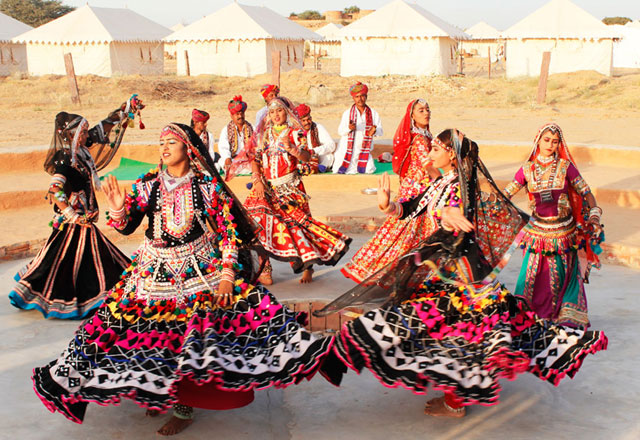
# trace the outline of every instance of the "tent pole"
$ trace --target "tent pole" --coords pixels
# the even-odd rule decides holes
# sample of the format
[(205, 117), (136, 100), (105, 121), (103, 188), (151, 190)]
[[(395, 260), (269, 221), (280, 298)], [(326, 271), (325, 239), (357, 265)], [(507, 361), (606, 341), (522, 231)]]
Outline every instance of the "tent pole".
[(78, 90), (77, 79), (75, 73), (74, 66), (71, 53), (65, 53), (64, 56), (65, 67), (70, 90), (71, 94), (71, 100), (73, 104), (80, 104), (79, 89)]

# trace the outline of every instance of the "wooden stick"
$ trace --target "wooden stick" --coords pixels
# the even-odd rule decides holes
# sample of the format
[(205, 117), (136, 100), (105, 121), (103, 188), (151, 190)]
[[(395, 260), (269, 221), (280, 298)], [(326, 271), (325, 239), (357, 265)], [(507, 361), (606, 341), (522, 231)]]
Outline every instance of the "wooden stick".
[(280, 51), (272, 51), (272, 83), (280, 87), (280, 73), (281, 59), (281, 55)]
[(488, 78), (491, 78), (491, 63), (492, 65), (491, 58), (491, 50), (490, 46), (486, 49), (488, 49)]
[(77, 104), (81, 104), (80, 100), (79, 91), (77, 83), (77, 79), (75, 73), (74, 66), (71, 53), (65, 53), (64, 56), (65, 67), (68, 80), (71, 94), (71, 99), (72, 103)]
[(186, 76), (190, 76), (190, 67), (188, 51), (186, 50), (184, 50), (185, 63), (186, 71)]
[(539, 80), (538, 92), (537, 97), (537, 103), (541, 104), (545, 102), (547, 89), (547, 84), (549, 72), (550, 60), (551, 52), (547, 51), (543, 52), (543, 56), (542, 60), (540, 77)]

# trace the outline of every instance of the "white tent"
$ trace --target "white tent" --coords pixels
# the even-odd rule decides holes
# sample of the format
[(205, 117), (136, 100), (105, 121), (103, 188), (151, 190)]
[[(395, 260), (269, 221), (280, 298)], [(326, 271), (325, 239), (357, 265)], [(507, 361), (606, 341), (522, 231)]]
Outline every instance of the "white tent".
[(0, 13), (0, 76), (6, 76), (16, 72), (27, 72), (27, 65), (26, 48), (24, 44), (13, 43), (12, 38), (31, 29), (31, 27), (7, 15)]
[(314, 31), (322, 37), (322, 40), (318, 41), (309, 41), (309, 49), (310, 53), (331, 58), (340, 58), (341, 54), (340, 31), (343, 27), (341, 24), (330, 23)]
[(614, 42), (613, 51), (613, 68), (640, 68), (640, 27), (629, 26), (613, 25), (611, 27), (617, 34), (620, 39)]
[(503, 35), (507, 38), (506, 69), (507, 77), (528, 76), (539, 76), (543, 52), (547, 51), (551, 52), (549, 74), (587, 70), (594, 70), (606, 75), (612, 75), (612, 55), (615, 33), (602, 22), (568, 0), (552, 0), (505, 31)]
[(272, 71), (271, 52), (281, 52), (281, 71), (303, 68), (304, 48), (304, 40), (321, 40), (319, 35), (265, 7), (248, 6), (232, 3), (168, 36), (164, 41), (175, 42), (178, 62), (177, 67), (178, 75), (185, 75), (187, 71), (187, 58), (191, 75), (208, 74), (249, 77)]
[(635, 20), (628, 22), (625, 26), (631, 27), (640, 28), (640, 20)]
[(116, 8), (99, 8), (86, 5), (37, 28), (15, 37), (12, 41), (26, 43), (29, 73), (33, 75), (58, 74), (65, 74), (64, 54), (71, 53), (73, 58), (75, 73), (79, 75), (91, 74), (108, 77), (114, 74), (162, 74), (164, 69), (164, 51), (162, 38), (169, 34), (170, 30), (128, 9)]
[(482, 21), (465, 30), (465, 34), (469, 35), (470, 39), (462, 42), (461, 45), (462, 49), (469, 53), (485, 58), (488, 56), (489, 48), (493, 59), (499, 51), (500, 46), (504, 44), (501, 38), (500, 31), (488, 24)]
[(396, 0), (341, 29), (341, 76), (367, 75), (380, 76), (388, 74), (421, 75), (437, 74), (448, 75), (455, 73), (456, 65), (457, 40), (468, 38), (465, 33), (432, 14), (417, 4), (409, 4), (402, 0)]

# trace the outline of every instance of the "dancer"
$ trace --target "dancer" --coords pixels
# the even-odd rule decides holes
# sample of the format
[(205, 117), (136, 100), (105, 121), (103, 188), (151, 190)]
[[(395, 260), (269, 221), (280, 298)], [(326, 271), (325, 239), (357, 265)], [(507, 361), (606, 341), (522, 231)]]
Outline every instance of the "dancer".
[[(231, 116), (231, 120), (227, 125), (223, 127), (220, 133), (218, 145), (218, 149), (220, 153), (219, 168), (224, 170), (227, 175), (233, 161), (242, 151), (249, 142), (253, 132), (253, 127), (245, 118), (245, 113), (248, 105), (242, 100), (242, 96), (238, 95), (229, 102), (228, 107)], [(237, 170), (237, 174), (247, 174), (252, 171), (249, 165)]]
[(300, 147), (303, 140), (312, 154), (317, 157), (318, 161), (318, 172), (324, 172), (331, 169), (334, 161), (334, 153), (336, 146), (334, 141), (329, 133), (324, 126), (313, 121), (310, 107), (303, 103), (298, 106), (295, 111), (301, 123), (303, 129), (302, 136), (300, 136), (296, 145)]
[(266, 84), (261, 87), (260, 92), (265, 102), (265, 106), (258, 111), (256, 115), (256, 119), (254, 127), (258, 127), (259, 123), (267, 116), (268, 112), (268, 106), (273, 99), (279, 96), (280, 92), (279, 86), (274, 84)]
[[(12, 306), (26, 310), (39, 310), (45, 318), (78, 319), (83, 318), (102, 303), (105, 294), (118, 280), (123, 270), (129, 263), (129, 259), (103, 235), (96, 225), (99, 213), (94, 187), (99, 189), (101, 184), (97, 172), (108, 165), (118, 149), (128, 125), (144, 106), (136, 94), (132, 96), (128, 101), (90, 130), (87, 120), (79, 115), (61, 112), (56, 115), (54, 134), (44, 165), (45, 170), (52, 176), (48, 191), (48, 198), (54, 205), (54, 217), (50, 224), (53, 230), (46, 243), (33, 260), (24, 267), (15, 277), (17, 283), (9, 295)], [(112, 143), (109, 138), (111, 130), (117, 135)], [(91, 151), (86, 146), (91, 145)]]
[(72, 421), (82, 423), (88, 402), (117, 405), (124, 397), (154, 412), (164, 412), (174, 404), (174, 415), (158, 432), (164, 435), (175, 434), (190, 425), (194, 406), (211, 409), (227, 409), (245, 406), (253, 400), (253, 390), (274, 386), (282, 388), (312, 376), (332, 346), (332, 339), (309, 334), (298, 322), (301, 317), (284, 307), (265, 289), (250, 285), (252, 274), (251, 260), (245, 254), (255, 241), (255, 225), (218, 175), (203, 143), (191, 128), (182, 124), (170, 124), (162, 130), (159, 153), (166, 169), (157, 169), (136, 182), (127, 196), (112, 175), (104, 185), (111, 212), (111, 225), (124, 234), (131, 234), (147, 216), (149, 222), (144, 242), (136, 252), (135, 259), (94, 316), (80, 326), (64, 353), (46, 366), (34, 369), (33, 378), (35, 390), (49, 410), (59, 412)]
[(358, 82), (350, 87), (350, 93), (354, 102), (351, 108), (344, 112), (337, 132), (341, 137), (334, 157), (333, 172), (341, 174), (374, 173), (376, 169), (371, 152), (373, 145), (373, 137), (383, 136), (383, 129), (381, 120), (377, 112), (369, 107), (366, 103), (368, 98), (368, 88), (366, 84)]
[[(409, 103), (406, 112), (395, 133), (393, 162), (394, 170), (399, 176), (400, 183), (397, 201), (406, 201), (423, 192), (433, 180), (440, 175), (439, 171), (430, 165), (429, 153), (431, 146), (432, 135), (429, 130), (430, 114), (428, 103), (422, 99), (417, 99)], [(437, 224), (428, 216), (418, 216), (403, 220), (390, 215), (373, 236), (341, 270), (345, 276), (359, 283), (367, 278), (381, 268), (393, 262), (416, 246), (437, 229)]]
[[(600, 221), (602, 211), (586, 182), (581, 176), (571, 156), (561, 129), (556, 123), (547, 123), (540, 129), (534, 141), (533, 149), (527, 161), (517, 172), (514, 179), (504, 190), (510, 198), (525, 186), (533, 213), (531, 220), (525, 227), (521, 244), (524, 254), (524, 259), (514, 294), (523, 296), (534, 311), (541, 317), (562, 325), (587, 328), (589, 323), (584, 284), (592, 267), (600, 267), (597, 251), (603, 236)], [(578, 257), (579, 253), (585, 253), (586, 269), (581, 271)]]
[(462, 417), (470, 404), (492, 405), (497, 403), (500, 389), (498, 378), (514, 379), (520, 373), (529, 372), (556, 385), (566, 376), (574, 377), (586, 355), (606, 348), (607, 340), (602, 332), (581, 330), (557, 325), (536, 316), (522, 299), (512, 295), (494, 278), (513, 248), (510, 244), (525, 222), (526, 215), (518, 211), (498, 189), (479, 158), (476, 144), (453, 130), (445, 130), (434, 139), (430, 155), (434, 166), (445, 171), (427, 190), (415, 198), (401, 203), (389, 202), (389, 181), (386, 174), (381, 180), (378, 198), (381, 210), (400, 218), (422, 215), (432, 216), (439, 229), (418, 248), (402, 257), (396, 265), (385, 267), (317, 313), (322, 316), (354, 304), (385, 302), (384, 304), (345, 324), (336, 338), (335, 351), (347, 366), (357, 371), (368, 367), (384, 386), (392, 387), (403, 386), (418, 394), (426, 393), (428, 386), (445, 391), (445, 396), (428, 401), (424, 413), (435, 416)]
[[(307, 163), (311, 156), (307, 149), (296, 147), (294, 136), (301, 128), (300, 122), (293, 112), (291, 102), (284, 97), (273, 98), (269, 106), (269, 113), (256, 129), (246, 158), (251, 161), (253, 186), (245, 202), (248, 211), (261, 227), (259, 234), (260, 243), (268, 255), (279, 260), (290, 262), (295, 273), (303, 273), (300, 283), (312, 282), (313, 264), (335, 265), (347, 251), (351, 238), (311, 217), (307, 194), (301, 179), (300, 163)], [(271, 267), (267, 259), (260, 280), (263, 284), (272, 284)], [(234, 175), (234, 164), (229, 175)], [(238, 167), (243, 163), (238, 161)]]

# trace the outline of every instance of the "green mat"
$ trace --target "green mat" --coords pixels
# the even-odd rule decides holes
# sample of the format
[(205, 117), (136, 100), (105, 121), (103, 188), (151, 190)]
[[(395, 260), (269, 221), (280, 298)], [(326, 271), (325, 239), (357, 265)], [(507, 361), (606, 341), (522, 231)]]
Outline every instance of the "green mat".
[[(107, 174), (114, 175), (119, 180), (136, 180), (142, 175), (148, 173), (148, 171), (155, 168), (157, 164), (143, 162), (127, 158), (121, 158), (120, 162), (118, 167)], [(381, 174), (385, 172), (393, 175), (392, 164), (390, 163), (381, 163), (376, 160), (375, 162), (376, 168), (376, 172), (373, 174)]]
[(115, 176), (118, 180), (137, 180), (142, 175), (148, 173), (152, 169), (156, 169), (157, 164), (143, 162), (127, 158), (121, 158), (119, 166), (107, 174)]

